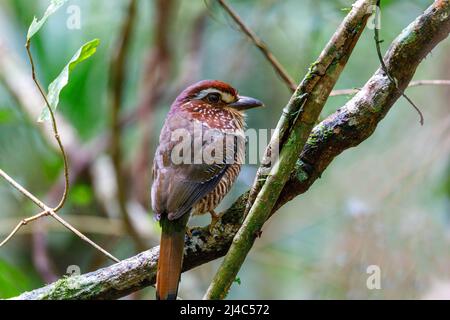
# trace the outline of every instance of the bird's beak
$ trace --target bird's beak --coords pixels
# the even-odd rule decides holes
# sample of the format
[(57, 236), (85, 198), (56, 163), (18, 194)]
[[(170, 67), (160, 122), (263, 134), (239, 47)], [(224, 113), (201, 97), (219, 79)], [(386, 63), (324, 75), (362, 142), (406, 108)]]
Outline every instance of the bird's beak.
[(243, 96), (238, 96), (238, 100), (235, 102), (228, 105), (228, 106), (240, 111), (242, 110), (246, 110), (257, 107), (263, 107), (264, 105), (262, 102), (254, 98)]

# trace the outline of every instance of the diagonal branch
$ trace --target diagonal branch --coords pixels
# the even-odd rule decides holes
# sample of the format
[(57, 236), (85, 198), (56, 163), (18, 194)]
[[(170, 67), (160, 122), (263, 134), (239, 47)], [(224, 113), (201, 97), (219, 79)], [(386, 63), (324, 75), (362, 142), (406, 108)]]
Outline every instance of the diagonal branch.
[(49, 112), (55, 141), (56, 141), (62, 157), (64, 166), (64, 189), (63, 194), (58, 204), (54, 209), (56, 211), (60, 210), (64, 206), (69, 190), (69, 169), (68, 161), (65, 149), (62, 143), (60, 135), (58, 129), (54, 112), (51, 107), (47, 98), (47, 97), (38, 81), (35, 70), (35, 66), (33, 58), (30, 49), (30, 40), (28, 38), (25, 46), (28, 55), (31, 67), (32, 73), (32, 78), (37, 88), (45, 102), (46, 107)]
[[(450, 86), (450, 80), (439, 80), (435, 79), (437, 80), (422, 80), (412, 81), (408, 84), (408, 88), (412, 87), (421, 86)], [(331, 96), (352, 95), (353, 95), (357, 93), (362, 89), (360, 88), (356, 88), (352, 89), (341, 89), (333, 90), (330, 95)]]
[[(305, 192), (318, 179), (334, 158), (347, 149), (358, 145), (370, 136), (399, 97), (398, 90), (379, 68), (360, 91), (341, 108), (314, 128), (297, 162), (296, 169), (292, 173), (272, 213), (288, 201)], [(158, 246), (112, 266), (83, 275), (66, 278), (44, 287), (21, 295), (15, 299), (107, 299), (123, 297), (129, 293), (153, 284), (155, 280), (158, 254)], [(385, 63), (392, 76), (397, 79), (399, 88), (405, 88), (413, 76), (417, 67), (425, 56), (433, 50), (436, 45), (447, 37), (450, 31), (450, 3), (446, 1), (436, 1), (394, 40), (384, 58)], [(198, 228), (192, 231), (192, 237), (187, 240), (185, 249), (184, 270), (188, 270), (223, 256), (227, 251), (237, 230), (239, 229), (245, 206), (247, 194), (244, 194), (228, 209), (216, 228), (217, 233), (211, 236), (207, 228)]]
[(297, 85), (281, 64), (272, 53), (264, 42), (251, 30), (233, 9), (227, 4), (225, 0), (217, 0), (218, 2), (235, 22), (239, 26), (242, 31), (262, 53), (272, 66), (275, 71), (285, 83), (289, 89), (293, 92), (297, 89)]
[(45, 211), (43, 211), (33, 216), (22, 220), (13, 230), (10, 234), (4, 241), (0, 243), (0, 247), (7, 243), (11, 237), (15, 235), (20, 228), (25, 225), (42, 217), (50, 215), (51, 216), (65, 227), (74, 233), (83, 240), (104, 254), (113, 261), (118, 262), (120, 261), (87, 237), (63, 219), (57, 214), (55, 209), (49, 207), (39, 199), (32, 194), (18, 183), (1, 169), (0, 170), (0, 176), (4, 179), (39, 207)]
[[(374, 31), (374, 37), (376, 48), (377, 55), (379, 59), (381, 66), (382, 70), (383, 70), (391, 81), (397, 86), (396, 79), (392, 77), (387, 68), (383, 60), (380, 43), (381, 45), (382, 41), (382, 40), (379, 39), (379, 26), (375, 26)], [(417, 112), (419, 116), (419, 121), (422, 126), (424, 123), (424, 119), (423, 115), (421, 111), (409, 97), (402, 91), (401, 90), (401, 94)], [(379, 20), (379, 16), (381, 8), (381, 0), (377, 0), (376, 5), (375, 16), (374, 18), (376, 22)]]

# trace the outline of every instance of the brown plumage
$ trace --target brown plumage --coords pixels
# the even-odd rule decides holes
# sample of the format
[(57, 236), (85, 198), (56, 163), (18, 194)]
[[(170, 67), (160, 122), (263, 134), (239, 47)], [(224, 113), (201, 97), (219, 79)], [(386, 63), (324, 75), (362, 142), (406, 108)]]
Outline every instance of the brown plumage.
[(245, 146), (245, 127), (244, 110), (254, 107), (262, 106), (261, 102), (252, 98), (239, 96), (236, 90), (226, 83), (214, 80), (205, 80), (186, 88), (175, 100), (171, 107), (161, 132), (159, 144), (155, 155), (153, 167), (152, 208), (160, 220), (162, 231), (157, 277), (157, 299), (176, 299), (181, 269), (186, 225), (190, 215), (210, 213), (212, 218), (211, 230), (219, 217), (213, 211), (231, 188), (239, 173), (244, 160)]

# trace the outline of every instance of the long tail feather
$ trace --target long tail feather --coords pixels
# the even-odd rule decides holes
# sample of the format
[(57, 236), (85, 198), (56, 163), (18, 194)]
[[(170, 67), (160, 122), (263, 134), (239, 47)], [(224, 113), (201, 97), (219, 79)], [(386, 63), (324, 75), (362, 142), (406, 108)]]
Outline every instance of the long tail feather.
[(160, 243), (160, 251), (158, 265), (156, 285), (156, 298), (159, 300), (174, 300), (177, 298), (178, 286), (180, 279), (182, 265), (184, 246), (184, 242), (185, 230), (175, 230), (166, 224), (162, 222), (162, 231)]

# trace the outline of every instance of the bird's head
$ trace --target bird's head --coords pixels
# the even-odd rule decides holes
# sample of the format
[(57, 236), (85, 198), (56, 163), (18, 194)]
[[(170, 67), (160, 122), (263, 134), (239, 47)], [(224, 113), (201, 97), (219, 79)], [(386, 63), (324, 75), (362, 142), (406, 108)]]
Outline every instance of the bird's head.
[(174, 104), (175, 107), (191, 113), (193, 117), (201, 121), (207, 122), (212, 127), (221, 127), (228, 128), (228, 122), (233, 120), (243, 124), (244, 115), (243, 112), (249, 109), (263, 106), (262, 102), (254, 98), (239, 95), (236, 89), (227, 83), (216, 80), (203, 80), (188, 87), (179, 95)]

